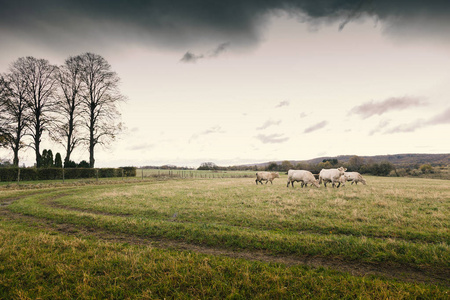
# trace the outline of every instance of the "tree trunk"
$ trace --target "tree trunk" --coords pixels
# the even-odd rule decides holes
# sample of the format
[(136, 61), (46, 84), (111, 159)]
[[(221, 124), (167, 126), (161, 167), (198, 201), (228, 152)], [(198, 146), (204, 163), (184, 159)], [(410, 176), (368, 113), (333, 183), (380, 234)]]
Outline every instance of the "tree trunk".
[(95, 161), (94, 156), (94, 149), (95, 145), (94, 140), (94, 129), (93, 127), (90, 131), (89, 151), (90, 156), (89, 161), (90, 168), (94, 168)]
[(14, 154), (13, 164), (15, 167), (19, 167), (19, 159), (18, 154), (19, 150), (18, 147), (13, 150)]
[(66, 156), (64, 162), (65, 160), (65, 164), (69, 163), (72, 150), (73, 150), (72, 140), (73, 130), (73, 113), (70, 117), (69, 122), (68, 132), (67, 141)]

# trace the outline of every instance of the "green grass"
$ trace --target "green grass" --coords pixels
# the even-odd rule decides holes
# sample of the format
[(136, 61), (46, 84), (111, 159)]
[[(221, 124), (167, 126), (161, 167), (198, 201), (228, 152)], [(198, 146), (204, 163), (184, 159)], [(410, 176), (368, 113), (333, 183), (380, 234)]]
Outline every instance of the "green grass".
[[(124, 183), (117, 181), (96, 185), (71, 185), (25, 190), (4, 189), (0, 194), (1, 211), (0, 218), (0, 298), (239, 298), (368, 298), (449, 298), (449, 281), (435, 280), (425, 284), (372, 276), (357, 276), (322, 268), (314, 269), (304, 266), (293, 266), (208, 255), (190, 251), (162, 250), (132, 242), (134, 237), (143, 240), (164, 240), (212, 249), (243, 252), (249, 257), (261, 251), (272, 257), (319, 258), (323, 261), (341, 261), (343, 265), (356, 266), (361, 263), (381, 267), (389, 273), (389, 268), (408, 271), (415, 269), (434, 274), (450, 275), (450, 219), (450, 186), (447, 181), (423, 179), (367, 177), (368, 185), (348, 185), (343, 188), (286, 188), (286, 179), (284, 175), (272, 185), (255, 185), (254, 178), (235, 178), (151, 180)], [(103, 240), (105, 234), (123, 238), (125, 243)], [(61, 226), (71, 226), (69, 237), (57, 232)], [(82, 232), (99, 233), (92, 237)]]

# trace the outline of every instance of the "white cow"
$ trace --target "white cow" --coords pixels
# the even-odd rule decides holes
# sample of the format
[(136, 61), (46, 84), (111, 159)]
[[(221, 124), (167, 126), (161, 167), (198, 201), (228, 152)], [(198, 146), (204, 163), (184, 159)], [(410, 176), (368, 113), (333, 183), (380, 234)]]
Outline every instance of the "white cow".
[(365, 184), (366, 186), (366, 180), (362, 177), (360, 173), (356, 172), (345, 172), (345, 176), (347, 177), (347, 181), (352, 181), (351, 184), (355, 183), (356, 185), (358, 182), (362, 182), (364, 186)]
[(308, 184), (315, 185), (316, 187), (320, 187), (318, 180), (316, 180), (314, 176), (310, 171), (304, 170), (292, 170), (292, 169), (288, 171), (288, 177), (287, 186), (288, 188), (290, 183), (293, 188), (294, 186), (294, 182), (301, 182), (301, 186), (302, 188)]
[(272, 185), (274, 183), (272, 182), (275, 178), (279, 178), (279, 173), (277, 172), (257, 172), (256, 175), (256, 179), (255, 181), (257, 185), (259, 181), (262, 185), (262, 181), (265, 181), (266, 184), (270, 181)]
[(346, 175), (344, 174), (345, 175), (341, 175), (339, 178), (337, 187), (344, 186), (348, 179)]
[(319, 174), (319, 183), (320, 185), (323, 181), (325, 188), (327, 182), (331, 182), (333, 187), (335, 187), (335, 185), (339, 183), (340, 186), (340, 179), (347, 169), (342, 167), (341, 167), (337, 169), (322, 169)]

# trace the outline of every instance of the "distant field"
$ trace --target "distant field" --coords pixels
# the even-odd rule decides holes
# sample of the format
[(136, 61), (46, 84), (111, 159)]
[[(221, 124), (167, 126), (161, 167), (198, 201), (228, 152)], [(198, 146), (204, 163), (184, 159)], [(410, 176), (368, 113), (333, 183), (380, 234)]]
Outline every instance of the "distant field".
[(286, 175), (266, 185), (255, 185), (254, 172), (230, 178), (231, 173), (195, 173), (206, 176), (173, 175), (154, 177), (151, 172), (144, 174), (144, 180), (139, 180), (139, 169), (136, 180), (77, 183), (52, 186), (35, 185), (24, 190), (12, 185), (0, 189), (0, 299), (52, 298), (56, 299), (79, 298), (238, 298), (322, 298), (402, 299), (419, 298), (448, 299), (450, 290), (450, 186), (448, 181), (416, 178), (397, 178), (367, 177), (368, 185), (348, 185), (343, 188), (286, 188)]

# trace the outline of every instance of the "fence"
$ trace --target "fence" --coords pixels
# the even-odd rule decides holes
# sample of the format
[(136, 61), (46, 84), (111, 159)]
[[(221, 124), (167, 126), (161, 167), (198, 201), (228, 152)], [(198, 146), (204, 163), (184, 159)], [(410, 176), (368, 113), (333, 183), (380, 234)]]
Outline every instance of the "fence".
[(160, 177), (193, 178), (240, 178), (246, 178), (255, 177), (255, 172), (251, 171), (211, 171), (189, 170), (180, 170), (142, 169), (137, 170), (137, 176), (142, 178), (142, 179), (150, 177)]

